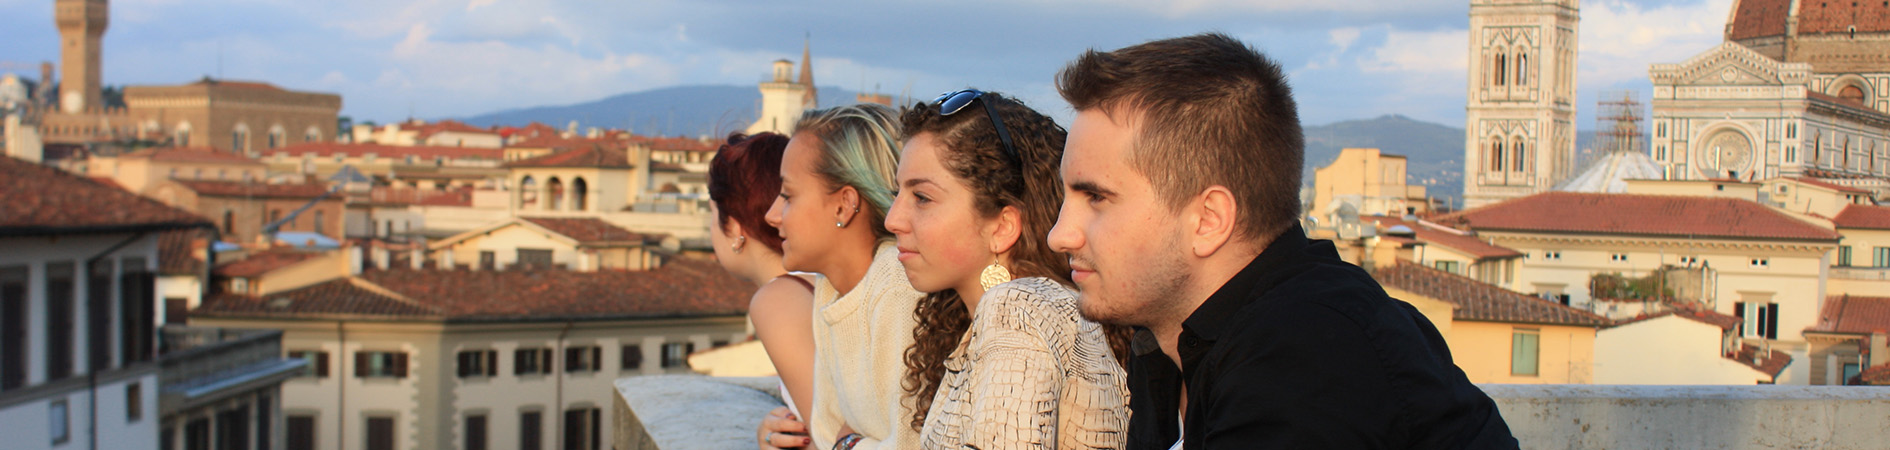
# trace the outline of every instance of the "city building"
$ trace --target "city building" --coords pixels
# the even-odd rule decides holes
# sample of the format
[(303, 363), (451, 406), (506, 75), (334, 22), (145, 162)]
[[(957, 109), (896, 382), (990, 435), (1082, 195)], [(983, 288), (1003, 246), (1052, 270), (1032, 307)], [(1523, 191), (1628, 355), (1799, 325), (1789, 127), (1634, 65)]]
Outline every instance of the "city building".
[(135, 193), (148, 193), (163, 181), (168, 179), (251, 182), (263, 180), (267, 175), (266, 166), (255, 159), (237, 153), (206, 147), (164, 147), (140, 150), (116, 156), (96, 156), (88, 159), (87, 175), (110, 178), (123, 188)]
[(252, 449), (271, 450), (283, 448), (284, 438), (281, 404), (283, 382), (305, 372), (307, 364), (305, 360), (284, 358), (281, 349), (282, 331), (227, 329), (178, 326), (166, 326), (163, 330), (163, 350), (157, 406), (160, 414), (157, 439), (159, 449)]
[(1514, 286), (1518, 264), (1524, 254), (1515, 250), (1495, 245), (1482, 239), (1474, 233), (1414, 218), (1398, 218), (1379, 216), (1362, 217), (1378, 228), (1377, 235), (1389, 239), (1408, 239), (1413, 246), (1401, 253), (1401, 259), (1452, 274), (1469, 277), (1481, 282), (1508, 289)]
[(1597, 330), (1610, 325), (1611, 320), (1598, 315), (1407, 260), (1396, 260), (1377, 267), (1372, 274), (1390, 296), (1410, 303), (1426, 315), (1448, 342), (1453, 362), (1474, 383), (1537, 384), (1595, 384), (1596, 346)]
[(1520, 2), (1504, 0), (1470, 0), (1468, 85), (1465, 147), (1464, 200), (1468, 208), (1547, 191), (1576, 172), (1576, 65), (1578, 46), (1579, 0), (1559, 0)]
[(166, 181), (151, 189), (150, 196), (167, 204), (197, 213), (214, 221), (223, 241), (241, 245), (268, 245), (274, 238), (264, 238), (285, 231), (308, 232), (334, 239), (342, 238), (344, 209), (343, 199), (326, 184), (270, 184), (257, 182), (178, 180)]
[(595, 214), (624, 210), (634, 204), (650, 179), (647, 147), (639, 146), (632, 147), (595, 144), (504, 164), (515, 193), (511, 209), (518, 214), (554, 215), (561, 214)]
[(1841, 239), (1828, 272), (1827, 296), (1850, 295), (1879, 296), (1890, 295), (1890, 206), (1850, 205), (1834, 218), (1832, 222)]
[(1315, 169), (1314, 182), (1314, 198), (1310, 211), (1315, 216), (1329, 214), (1341, 203), (1352, 205), (1360, 215), (1401, 216), (1409, 214), (1428, 214), (1431, 210), (1423, 185), (1407, 185), (1405, 156), (1386, 154), (1375, 148), (1344, 148), (1330, 165)]
[(1890, 90), (1890, 20), (1876, 2), (1802, 2), (1783, 0), (1736, 0), (1727, 23), (1724, 43), (1678, 64), (1655, 64), (1649, 70), (1654, 86), (1654, 157), (1674, 179), (1731, 178), (1748, 180), (1804, 176), (1833, 179), (1872, 179), (1879, 187), (1890, 174)]
[(213, 296), (192, 314), (193, 324), (227, 327), (281, 329), (286, 355), (308, 361), (310, 370), (283, 385), (284, 440), (294, 449), (362, 449), (366, 450), (520, 448), (602, 449), (612, 436), (602, 430), (619, 419), (611, 406), (615, 380), (625, 376), (689, 372), (685, 358), (696, 349), (710, 349), (748, 337), (745, 312), (753, 287), (708, 262), (679, 261), (646, 271), (600, 270), (588, 272), (561, 270), (427, 270), (363, 268), (359, 256), (309, 259), (281, 270), (301, 272), (298, 282), (284, 278), (254, 295), (229, 293)]
[(499, 149), (418, 145), (399, 146), (369, 143), (314, 143), (296, 145), (261, 152), (261, 160), (273, 174), (303, 174), (322, 179), (330, 179), (348, 168), (364, 176), (378, 180), (380, 184), (417, 189), (443, 190), (466, 186), (479, 186), (504, 177), (506, 171), (502, 168), (504, 151)]
[(160, 387), (156, 325), (161, 319), (154, 295), (162, 232), (211, 227), (210, 221), (185, 211), (49, 167), (0, 156), (0, 247), (8, 249), (0, 254), (0, 423), (8, 424), (7, 449), (101, 448), (155, 450), (159, 427), (158, 408)]
[(1700, 309), (1674, 309), (1618, 321), (1614, 327), (1601, 330), (1595, 339), (1596, 364), (1594, 383), (1602, 384), (1693, 385), (1742, 385), (1779, 383), (1785, 368), (1806, 365), (1783, 350), (1770, 349), (1763, 343), (1746, 342), (1740, 338), (1740, 328), (1747, 323), (1743, 318)]
[(505, 138), (500, 131), (476, 127), (453, 120), (446, 120), (430, 123), (416, 119), (382, 126), (378, 129), (366, 124), (355, 125), (352, 130), (352, 143), (400, 146), (462, 147), (496, 149), (505, 146)]
[(756, 134), (762, 132), (791, 133), (805, 110), (818, 108), (817, 88), (814, 84), (811, 60), (811, 43), (805, 45), (798, 79), (793, 78), (794, 62), (785, 59), (774, 61), (772, 68), (772, 73), (769, 79), (760, 83), (758, 87), (762, 97), (757, 120), (746, 129), (746, 134)]
[(1833, 295), (1827, 298), (1816, 324), (1804, 331), (1811, 344), (1809, 365), (1811, 384), (1828, 385), (1864, 384), (1855, 380), (1865, 370), (1890, 365), (1890, 313), (1890, 291), (1879, 291), (1877, 296)]
[(516, 268), (554, 268), (584, 272), (603, 270), (644, 270), (661, 266), (665, 258), (660, 247), (663, 236), (646, 235), (630, 231), (596, 218), (520, 217), (462, 233), (430, 244), (428, 249), (434, 256), (437, 266), (444, 269), (466, 268), (479, 271), (508, 270)]

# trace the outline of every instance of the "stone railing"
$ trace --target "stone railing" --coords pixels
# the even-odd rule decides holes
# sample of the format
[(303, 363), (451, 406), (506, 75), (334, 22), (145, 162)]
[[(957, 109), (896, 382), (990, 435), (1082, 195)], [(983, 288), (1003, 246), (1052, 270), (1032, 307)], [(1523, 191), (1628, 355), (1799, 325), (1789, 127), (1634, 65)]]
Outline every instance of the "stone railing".
[(1829, 277), (1839, 279), (1862, 280), (1890, 281), (1890, 268), (1860, 267), (1842, 267), (1832, 266), (1829, 271)]
[[(1649, 448), (1654, 449), (1784, 448), (1875, 449), (1890, 447), (1882, 422), (1890, 415), (1890, 387), (1858, 386), (1620, 386), (1598, 385), (1481, 385), (1494, 400), (1523, 449)], [(753, 449), (756, 423), (767, 411), (781, 405), (774, 378), (718, 378), (682, 375), (625, 378), (617, 381), (617, 419), (612, 436), (617, 450)]]

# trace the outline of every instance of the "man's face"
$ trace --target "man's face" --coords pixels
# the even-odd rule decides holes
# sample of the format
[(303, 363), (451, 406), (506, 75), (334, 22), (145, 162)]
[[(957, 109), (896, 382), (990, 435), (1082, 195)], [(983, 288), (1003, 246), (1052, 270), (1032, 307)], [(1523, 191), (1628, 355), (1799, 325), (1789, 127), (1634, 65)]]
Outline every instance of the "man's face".
[[(1048, 238), (1053, 249), (1070, 255), (1071, 275), (1080, 292), (1079, 304), (1082, 315), (1098, 322), (1143, 326), (1162, 318), (1179, 302), (1167, 298), (1176, 295), (1189, 276), (1184, 229), (1168, 206), (1156, 195), (1148, 178), (1131, 166), (1131, 154), (1137, 132), (1124, 120), (1116, 120), (1095, 108), (1079, 112), (1071, 126), (1060, 168), (1066, 195), (1056, 224)], [(1134, 111), (1116, 109), (1118, 117), (1131, 118)]]

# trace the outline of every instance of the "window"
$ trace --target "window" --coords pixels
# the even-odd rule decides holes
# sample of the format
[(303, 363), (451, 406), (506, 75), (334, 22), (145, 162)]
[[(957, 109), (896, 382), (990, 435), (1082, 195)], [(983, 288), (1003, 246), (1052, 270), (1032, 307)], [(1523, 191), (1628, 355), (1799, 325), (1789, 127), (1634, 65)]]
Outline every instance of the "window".
[(272, 449), (271, 442), (273, 421), (271, 415), (273, 410), (270, 403), (271, 399), (267, 394), (259, 394), (256, 399), (256, 408), (257, 412), (255, 421), (256, 433), (256, 443), (255, 448), (262, 450)]
[(248, 426), (249, 420), (249, 411), (247, 406), (220, 412), (216, 414), (216, 422), (217, 446), (218, 450), (243, 450), (249, 448), (249, 430)]
[(1856, 363), (1844, 363), (1842, 366), (1842, 377), (1839, 381), (1840, 384), (1849, 384), (1852, 379), (1858, 376), (1860, 372), (1860, 364)]
[(57, 445), (65, 443), (70, 440), (70, 427), (67, 401), (62, 399), (52, 402), (49, 407), (49, 432), (52, 444)]
[(662, 368), (686, 367), (688, 355), (693, 352), (693, 343), (665, 343), (662, 348)]
[(1742, 322), (1742, 336), (1770, 339), (1777, 339), (1778, 313), (1778, 304), (1769, 302), (1736, 302), (1735, 307), (1735, 312)]
[(625, 345), (621, 347), (620, 364), (622, 370), (634, 370), (642, 368), (643, 352), (639, 345)]
[(325, 234), (325, 229), (324, 222), (325, 216), (324, 211), (319, 211), (314, 211), (313, 231), (317, 234)]
[(1661, 122), (1656, 124), (1656, 138), (1663, 138), (1667, 136), (1667, 126), (1665, 122)]
[(544, 249), (529, 249), (521, 248), (517, 250), (517, 260), (514, 267), (526, 269), (544, 269), (551, 268), (552, 264), (552, 250)]
[(382, 352), (360, 351), (355, 353), (355, 375), (359, 378), (381, 377), (396, 378), (405, 378), (408, 373), (408, 355), (403, 352)]
[(547, 348), (515, 349), (515, 375), (542, 374), (552, 373), (552, 350)]
[(1848, 267), (1852, 265), (1852, 246), (1839, 246), (1838, 248), (1836, 265), (1840, 267)]
[(1769, 268), (1769, 258), (1751, 258), (1750, 261), (1750, 267), (1761, 268)]
[(125, 388), (125, 395), (127, 418), (127, 422), (136, 422), (142, 419), (143, 411), (143, 400), (141, 383), (135, 382), (127, 384)]
[(1539, 330), (1533, 329), (1515, 329), (1512, 335), (1512, 375), (1535, 376), (1539, 374)]
[(1797, 162), (1798, 160), (1797, 154), (1795, 146), (1787, 146), (1786, 150), (1786, 154), (1785, 158), (1787, 162)]
[(393, 417), (368, 417), (366, 427), (366, 450), (394, 450), (395, 423)]
[(601, 354), (601, 347), (595, 346), (574, 346), (565, 348), (565, 369), (566, 373), (577, 372), (588, 372), (600, 370)]
[(1519, 53), (1517, 59), (1515, 80), (1515, 84), (1519, 86), (1526, 86), (1528, 83), (1529, 61), (1528, 55)]
[(1559, 250), (1557, 251), (1545, 251), (1543, 254), (1545, 260), (1562, 260), (1562, 255)]
[(1458, 261), (1435, 261), (1434, 266), (1439, 270), (1455, 274), (1458, 273), (1459, 263)]
[(1798, 128), (1796, 123), (1788, 123), (1786, 129), (1786, 139), (1797, 139), (1797, 130)]
[(527, 411), (520, 414), (520, 443), (518, 449), (523, 450), (542, 450), (542, 413), (538, 411)]
[(1873, 267), (1879, 267), (1890, 268), (1890, 247), (1873, 247)]
[(576, 408), (565, 411), (564, 430), (564, 450), (600, 450), (600, 436), (599, 425), (601, 413), (601, 408)]
[(288, 351), (288, 358), (305, 360), (307, 363), (301, 376), (307, 377), (324, 378), (329, 377), (329, 355), (326, 351), (305, 350)]
[(479, 266), (480, 270), (495, 270), (496, 266), (496, 253), (493, 251), (479, 251)]
[(490, 377), (496, 375), (496, 358), (497, 352), (493, 350), (474, 350), (472, 351), (462, 351), (458, 353), (458, 377), (462, 378), (473, 377)]
[(50, 382), (62, 379), (72, 375), (73, 371), (75, 313), (74, 305), (77, 300), (75, 297), (74, 262), (48, 263), (45, 278), (45, 287), (47, 316), (45, 350), (47, 364), (46, 380)]
[(1621, 253), (1614, 253), (1610, 255), (1612, 262), (1628, 262), (1628, 255)]
[(232, 132), (232, 142), (231, 149), (237, 151), (244, 151), (248, 150), (247, 142), (248, 138), (248, 131), (243, 129), (239, 129)]
[(487, 435), (486, 431), (487, 423), (485, 414), (467, 415), (465, 422), (465, 442), (462, 448), (465, 450), (487, 450)]
[(180, 297), (168, 297), (164, 299), (165, 309), (164, 325), (186, 325), (188, 317), (188, 299)]
[(1506, 85), (1506, 78), (1508, 70), (1508, 55), (1505, 53), (1498, 53), (1495, 58), (1495, 86), (1502, 86)]
[(1517, 172), (1524, 172), (1526, 168), (1526, 144), (1519, 139), (1513, 143), (1512, 148), (1513, 154), (1511, 158), (1512, 164), (1512, 171)]
[(190, 450), (210, 450), (211, 438), (211, 433), (210, 420), (207, 418), (198, 418), (187, 423), (185, 429), (185, 449)]
[(20, 388), (24, 386), (27, 379), (28, 368), (27, 333), (29, 323), (27, 319), (28, 310), (27, 285), (29, 274), (27, 266), (0, 267), (0, 391)]
[(1503, 142), (1499, 139), (1491, 144), (1491, 148), (1489, 161), (1490, 171), (1495, 172), (1501, 171), (1504, 167), (1503, 160), (1504, 153), (1503, 148)]
[(307, 415), (292, 415), (287, 417), (287, 427), (285, 435), (286, 450), (313, 450), (317, 449), (316, 434), (316, 417)]
[(223, 217), (223, 233), (226, 235), (233, 235), (234, 233), (233, 229), (234, 215), (233, 211), (226, 210), (226, 211)]

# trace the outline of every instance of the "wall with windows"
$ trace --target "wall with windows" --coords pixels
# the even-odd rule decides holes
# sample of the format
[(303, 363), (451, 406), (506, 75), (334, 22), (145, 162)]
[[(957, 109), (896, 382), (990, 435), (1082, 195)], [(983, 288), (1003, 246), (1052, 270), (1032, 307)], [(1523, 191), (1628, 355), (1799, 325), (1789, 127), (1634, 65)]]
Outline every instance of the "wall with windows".
[[(284, 356), (310, 358), (309, 375), (283, 382), (282, 393), (285, 441), (294, 442), (301, 432), (313, 436), (311, 450), (338, 450), (342, 441), (348, 449), (372, 449), (373, 433), (392, 423), (392, 449), (466, 449), (467, 439), (483, 433), (488, 449), (530, 448), (521, 439), (535, 432), (523, 421), (534, 412), (539, 422), (536, 434), (539, 449), (561, 449), (566, 417), (585, 417), (573, 427), (589, 426), (592, 415), (604, 425), (614, 420), (610, 405), (613, 382), (622, 376), (690, 372), (684, 361), (688, 350), (706, 349), (744, 339), (749, 334), (743, 317), (726, 317), (658, 320), (460, 324), (363, 322), (323, 320), (253, 320), (198, 318), (192, 322), (210, 326), (284, 329)], [(373, 362), (380, 354), (367, 355), (371, 365), (362, 373), (359, 352), (387, 352), (404, 365), (404, 372)], [(666, 365), (664, 348), (674, 347), (674, 361)], [(521, 352), (530, 360), (521, 374)], [(611, 433), (605, 429), (598, 438), (607, 443)], [(371, 420), (393, 419), (370, 428)]]
[[(96, 416), (97, 448), (154, 449), (157, 431), (155, 343), (155, 280), (146, 274), (156, 271), (158, 235), (108, 234), (0, 238), (0, 290), (0, 422), (23, 434), (6, 436), (6, 449), (86, 448), (92, 445), (92, 418)], [(84, 259), (104, 255), (96, 272), (84, 267)], [(138, 401), (127, 400), (127, 385), (140, 385)], [(97, 389), (87, 389), (88, 374), (97, 373)], [(96, 394), (97, 416), (89, 409)], [(127, 245), (107, 253), (108, 249), (123, 243)]]
[(1601, 330), (1595, 338), (1594, 384), (1716, 385), (1746, 385), (1773, 381), (1772, 377), (1744, 364), (1722, 357), (1728, 344), (1728, 331), (1712, 325), (1677, 316), (1671, 315)]

